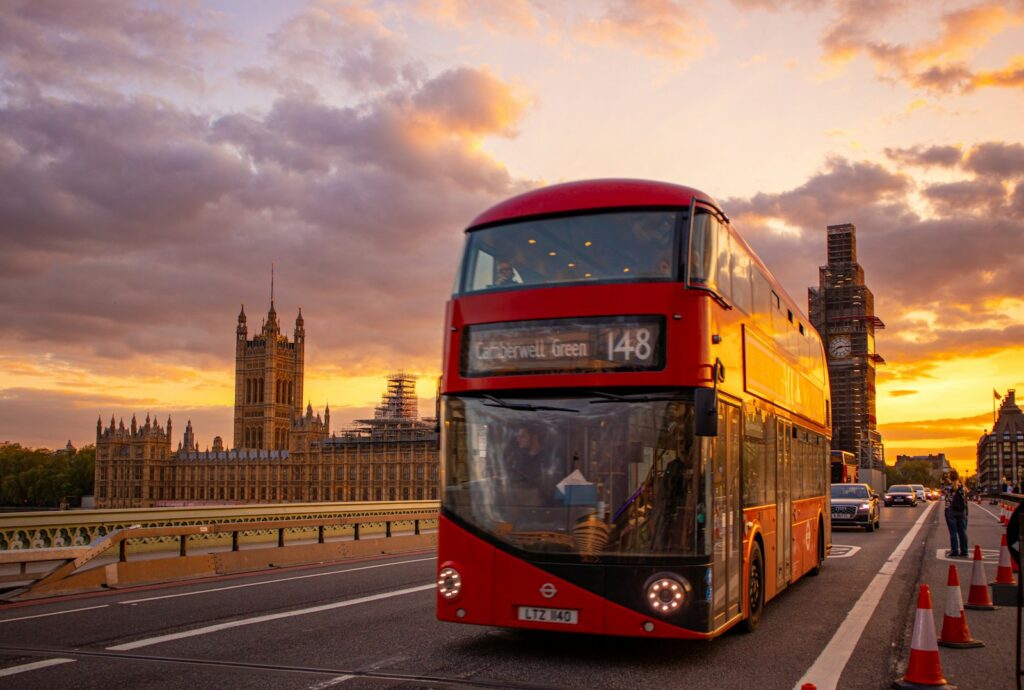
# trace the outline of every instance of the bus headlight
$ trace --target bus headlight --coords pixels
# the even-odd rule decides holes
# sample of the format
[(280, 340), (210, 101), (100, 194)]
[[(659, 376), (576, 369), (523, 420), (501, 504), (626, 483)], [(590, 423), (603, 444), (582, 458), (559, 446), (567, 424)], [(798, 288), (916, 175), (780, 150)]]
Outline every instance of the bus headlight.
[(651, 609), (660, 614), (670, 614), (676, 611), (686, 602), (687, 592), (689, 588), (686, 582), (673, 575), (665, 574), (658, 574), (649, 580), (646, 589), (646, 600)]
[(453, 600), (459, 596), (462, 586), (461, 576), (458, 571), (451, 567), (445, 567), (439, 573), (437, 582), (438, 590), (443, 599), (447, 601)]

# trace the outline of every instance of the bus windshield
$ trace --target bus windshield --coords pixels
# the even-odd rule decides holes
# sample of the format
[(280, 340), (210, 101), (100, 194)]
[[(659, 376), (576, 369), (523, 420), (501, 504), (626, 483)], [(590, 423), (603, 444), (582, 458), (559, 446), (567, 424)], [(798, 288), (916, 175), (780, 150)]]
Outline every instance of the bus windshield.
[(553, 398), (446, 397), (444, 421), (445, 488), (443, 502), (445, 509), (495, 539), (527, 553), (587, 556), (705, 556), (705, 492), (701, 442), (693, 433), (693, 403), (671, 393), (628, 396), (595, 393), (589, 396)]
[(600, 281), (674, 280), (679, 275), (675, 255), (677, 229), (685, 212), (649, 210), (634, 212), (613, 212), (553, 218), (500, 225), (469, 232), (460, 284), (462, 294), (485, 290)]

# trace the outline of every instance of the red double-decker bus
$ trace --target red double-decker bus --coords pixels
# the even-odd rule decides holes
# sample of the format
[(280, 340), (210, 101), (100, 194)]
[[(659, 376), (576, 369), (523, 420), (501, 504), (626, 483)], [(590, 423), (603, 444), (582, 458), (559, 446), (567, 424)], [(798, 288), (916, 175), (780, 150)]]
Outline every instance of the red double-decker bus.
[(740, 623), (748, 631), (757, 626), (765, 602), (805, 574), (817, 574), (831, 545), (828, 499), (830, 421), (828, 380), (820, 337), (710, 197), (692, 188), (638, 180), (597, 180), (558, 185), (521, 194), (484, 212), (470, 224), (458, 279), (447, 312), (441, 395), (442, 491), (436, 616), (441, 620), (485, 625), (652, 637), (711, 638)]

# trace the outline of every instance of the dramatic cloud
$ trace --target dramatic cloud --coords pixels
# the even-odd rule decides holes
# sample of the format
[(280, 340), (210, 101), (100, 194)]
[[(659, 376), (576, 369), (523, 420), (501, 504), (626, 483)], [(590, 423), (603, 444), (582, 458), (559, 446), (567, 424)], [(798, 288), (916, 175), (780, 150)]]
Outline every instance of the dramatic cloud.
[[(0, 42), (9, 91), (0, 104), (0, 317), (5, 323), (2, 353), (21, 363), (17, 380), (46, 381), (44, 358), (57, 351), (71, 386), (90, 373), (144, 379), (151, 359), (164, 375), (160, 385), (182, 387), (181, 398), (230, 388), (231, 380), (209, 383), (217, 372), (230, 372), (235, 314), (241, 301), (249, 303), (250, 331), (258, 329), (269, 300), (269, 267), (277, 263), (277, 306), (287, 333), (300, 305), (305, 307), (308, 377), (316, 377), (318, 365), (341, 376), (404, 367), (431, 373), (438, 365), (441, 320), (467, 221), (494, 201), (526, 188), (480, 147), (485, 138), (513, 136), (531, 98), (489, 69), (455, 66), (433, 76), (411, 68), (398, 40), (362, 5), (317, 2), (272, 34), (269, 48), (276, 61), (267, 76), (301, 62), (310, 70), (335, 70), (333, 80), (367, 92), (345, 107), (324, 99), (316, 88), (268, 82), (277, 92), (269, 108), (208, 114), (144, 93), (103, 94), (78, 82), (74, 93), (44, 92), (26, 85), (50, 79), (38, 66), (9, 59), (18, 51)], [(103, 22), (74, 16), (72, 4), (53, 4), (53, 19), (40, 18), (41, 4), (25, 3), (12, 15), (21, 24), (37, 22), (41, 42), (51, 35), (77, 47), (103, 42)], [(153, 51), (162, 47), (177, 67), (186, 66), (191, 24), (128, 6), (114, 28), (149, 19)], [(89, 85), (117, 83), (120, 76), (148, 70), (147, 77), (181, 76), (140, 59), (141, 45), (122, 39), (103, 61), (84, 65)], [(108, 409), (121, 403), (96, 399), (95, 405)], [(101, 19), (116, 9), (103, 5), (95, 15)], [(27, 388), (10, 398), (24, 403)], [(10, 27), (13, 20), (5, 13), (0, 26)], [(47, 50), (32, 48), (46, 63)], [(71, 404), (57, 395), (54, 406)]]
[(979, 51), (1001, 32), (1024, 22), (1024, 10), (1018, 4), (1008, 7), (998, 3), (985, 4), (954, 10), (941, 16), (939, 33), (935, 38), (911, 45), (886, 41), (880, 35), (889, 23), (907, 9), (907, 4), (896, 0), (840, 0), (837, 4), (838, 15), (821, 39), (824, 61), (835, 66), (845, 65), (860, 55), (866, 55), (873, 61), (880, 76), (886, 79), (900, 81), (912, 87), (938, 92), (963, 91), (992, 86), (1014, 87), (1022, 84), (1020, 56), (1005, 69), (993, 71), (980, 71), (970, 63)]
[(14, 0), (6, 3), (0, 18), (0, 73), (9, 86), (32, 92), (65, 89), (75, 91), (110, 91), (127, 80), (168, 82), (193, 89), (201, 88), (204, 82), (201, 58), (225, 45), (226, 39), (213, 25), (211, 14), (193, 9), (187, 14), (172, 9), (144, 6), (130, 0), (104, 0), (84, 3), (77, 0)]
[(277, 64), (269, 70), (254, 68), (244, 71), (243, 76), (253, 82), (270, 84), (280, 89), (294, 91), (296, 79), (308, 85), (340, 80), (352, 88), (361, 91), (390, 87), (402, 81), (415, 81), (421, 74), (423, 68), (407, 60), (404, 40), (384, 26), (381, 14), (366, 2), (342, 2), (338, 0), (314, 0), (298, 15), (291, 19), (269, 37), (269, 46)]
[(590, 43), (625, 47), (656, 58), (684, 64), (699, 58), (707, 47), (713, 43), (714, 37), (701, 17), (697, 16), (685, 3), (668, 0), (615, 0), (608, 3), (602, 16), (596, 19), (586, 20), (577, 28), (576, 33), (581, 39)]
[(1012, 178), (1024, 176), (1024, 145), (999, 143), (994, 142), (980, 145), (969, 153), (966, 160), (966, 168), (980, 175), (988, 175), (1000, 178)]
[(493, 31), (531, 31), (537, 29), (541, 23), (538, 14), (538, 10), (530, 0), (505, 0), (495, 3), (485, 3), (478, 0), (420, 0), (416, 5), (416, 11), (440, 23), (460, 27), (472, 24), (479, 24)]
[(421, 15), (445, 27), (481, 26), (492, 32), (510, 32), (532, 36), (539, 41), (579, 41), (589, 46), (614, 48), (634, 52), (649, 58), (678, 65), (688, 64), (701, 57), (706, 49), (714, 43), (714, 36), (701, 15), (702, 4), (685, 0), (607, 0), (579, 5), (536, 2), (525, 0), (495, 3), (484, 3), (467, 0), (444, 0), (440, 2), (420, 2), (415, 7)]
[[(831, 223), (854, 222), (858, 231), (858, 257), (876, 298), (876, 310), (896, 336), (885, 335), (884, 355), (899, 368), (912, 367), (890, 376), (912, 380), (945, 361), (961, 357), (989, 355), (1024, 344), (1024, 330), (1007, 310), (1022, 294), (1024, 218), (1017, 189), (1011, 196), (1003, 180), (1024, 173), (1018, 146), (989, 142), (970, 148), (960, 161), (954, 157), (955, 148), (917, 147), (888, 151), (891, 159), (916, 165), (957, 166), (965, 178), (952, 183), (918, 184), (911, 177), (878, 164), (832, 158), (821, 172), (793, 190), (726, 201), (724, 205), (738, 227), (800, 303), (804, 287), (818, 284), (814, 267), (825, 262), (825, 227)], [(912, 211), (911, 198), (917, 192), (932, 205), (936, 217), (922, 218)], [(917, 313), (931, 314), (930, 320), (922, 320)]]
[(925, 167), (951, 167), (960, 163), (963, 155), (961, 149), (955, 146), (944, 145), (940, 146), (901, 148), (886, 148), (885, 153), (889, 158), (901, 164)]

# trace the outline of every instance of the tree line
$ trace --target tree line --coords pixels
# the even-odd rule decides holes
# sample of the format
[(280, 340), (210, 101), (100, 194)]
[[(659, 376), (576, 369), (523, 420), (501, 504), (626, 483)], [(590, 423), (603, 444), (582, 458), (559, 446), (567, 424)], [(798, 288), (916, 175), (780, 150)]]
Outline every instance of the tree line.
[(0, 506), (12, 508), (57, 508), (66, 497), (78, 498), (93, 494), (94, 481), (95, 447), (91, 445), (70, 453), (65, 450), (33, 449), (24, 447), (16, 443), (0, 442)]

